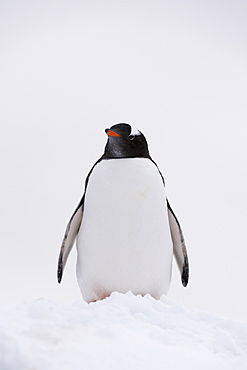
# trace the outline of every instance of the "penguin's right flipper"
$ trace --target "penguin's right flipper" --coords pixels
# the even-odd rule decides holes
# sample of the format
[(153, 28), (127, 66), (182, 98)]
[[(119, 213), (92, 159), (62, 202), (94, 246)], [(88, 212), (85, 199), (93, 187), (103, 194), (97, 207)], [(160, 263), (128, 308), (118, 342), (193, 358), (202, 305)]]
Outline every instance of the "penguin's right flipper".
[(67, 226), (60, 251), (58, 263), (57, 276), (59, 284), (60, 283), (62, 279), (63, 271), (65, 267), (66, 262), (73, 246), (80, 227), (82, 219), (83, 213), (84, 199), (84, 195), (81, 201), (72, 216)]
[(167, 202), (168, 216), (171, 234), (173, 245), (173, 249), (176, 261), (180, 271), (181, 275), (181, 279), (183, 286), (187, 286), (189, 278), (189, 267), (188, 256), (186, 247), (182, 230), (177, 218), (172, 209), (167, 198)]

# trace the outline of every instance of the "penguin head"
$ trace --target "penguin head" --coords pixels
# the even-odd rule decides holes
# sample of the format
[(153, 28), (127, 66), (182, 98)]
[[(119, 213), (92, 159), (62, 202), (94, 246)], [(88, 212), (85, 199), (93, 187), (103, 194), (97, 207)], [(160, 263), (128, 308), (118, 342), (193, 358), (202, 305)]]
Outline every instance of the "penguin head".
[(143, 134), (138, 130), (134, 127), (128, 124), (124, 123), (120, 123), (114, 125), (107, 129), (105, 131), (108, 136), (108, 138), (103, 157), (108, 159), (113, 158), (130, 158), (139, 157), (150, 158), (147, 142)]

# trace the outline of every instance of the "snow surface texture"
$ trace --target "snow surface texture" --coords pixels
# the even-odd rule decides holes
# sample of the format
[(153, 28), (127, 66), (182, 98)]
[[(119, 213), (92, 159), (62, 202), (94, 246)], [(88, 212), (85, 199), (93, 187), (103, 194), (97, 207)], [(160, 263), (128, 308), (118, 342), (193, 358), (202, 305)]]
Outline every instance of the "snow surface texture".
[(0, 370), (66, 370), (99, 369), (144, 369), (223, 370), (240, 370), (247, 369), (247, 324), (220, 318), (206, 313), (189, 310), (164, 295), (157, 301), (148, 295), (144, 297), (136, 296), (129, 292), (125, 294), (113, 293), (108, 299), (88, 304), (81, 300), (69, 306), (47, 301), (42, 299), (16, 308), (0, 308)]

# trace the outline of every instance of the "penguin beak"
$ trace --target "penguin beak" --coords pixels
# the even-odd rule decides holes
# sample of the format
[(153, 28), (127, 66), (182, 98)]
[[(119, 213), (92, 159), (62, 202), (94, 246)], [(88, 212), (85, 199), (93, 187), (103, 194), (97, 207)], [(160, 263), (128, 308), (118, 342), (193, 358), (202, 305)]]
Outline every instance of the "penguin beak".
[(106, 129), (105, 131), (108, 136), (115, 137), (120, 137), (120, 135), (113, 131), (109, 129)]

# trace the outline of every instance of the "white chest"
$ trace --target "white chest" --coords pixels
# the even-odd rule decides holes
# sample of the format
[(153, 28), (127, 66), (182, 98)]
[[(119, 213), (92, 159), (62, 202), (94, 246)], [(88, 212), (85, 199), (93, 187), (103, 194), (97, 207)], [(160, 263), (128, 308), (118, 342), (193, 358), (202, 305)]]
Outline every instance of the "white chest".
[(118, 159), (101, 161), (94, 169), (90, 177), (86, 193), (83, 218), (77, 241), (78, 257), (77, 270), (78, 280), (84, 299), (91, 301), (94, 297), (110, 293), (115, 290), (123, 292), (130, 290), (137, 294), (144, 294), (148, 293), (158, 296), (166, 292), (169, 286), (171, 267), (172, 247), (167, 215), (165, 188), (157, 168), (149, 159)]

